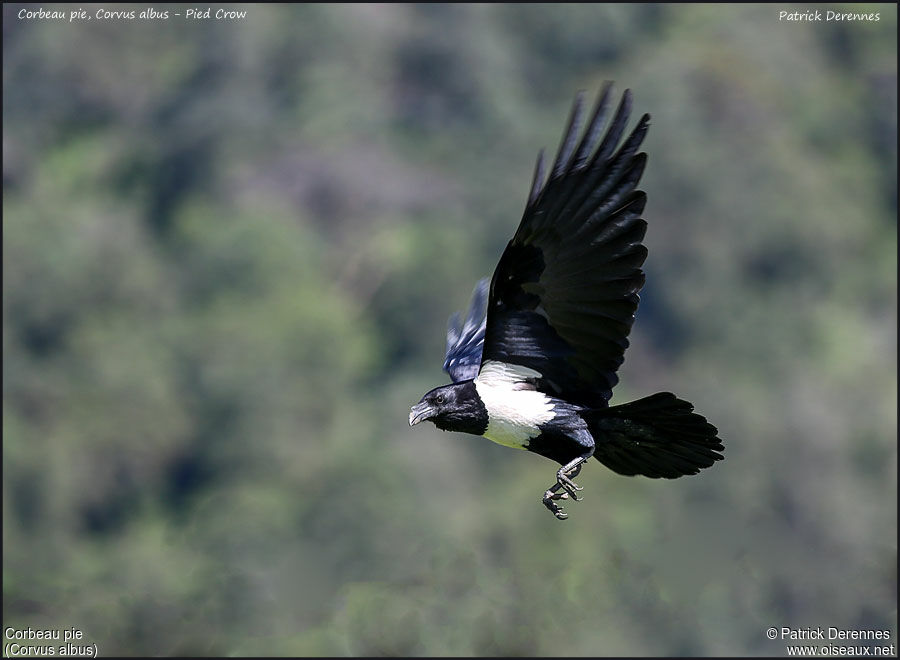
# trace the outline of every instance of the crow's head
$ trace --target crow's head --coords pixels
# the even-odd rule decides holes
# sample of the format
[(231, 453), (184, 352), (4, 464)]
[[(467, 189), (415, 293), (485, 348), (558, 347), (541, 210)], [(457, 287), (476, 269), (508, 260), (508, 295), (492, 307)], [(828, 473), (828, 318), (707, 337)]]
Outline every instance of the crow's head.
[(419, 402), (411, 410), (408, 423), (412, 426), (426, 420), (434, 423), (440, 429), (471, 433), (481, 435), (487, 427), (487, 412), (477, 392), (474, 383), (470, 380), (436, 388), (425, 394)]

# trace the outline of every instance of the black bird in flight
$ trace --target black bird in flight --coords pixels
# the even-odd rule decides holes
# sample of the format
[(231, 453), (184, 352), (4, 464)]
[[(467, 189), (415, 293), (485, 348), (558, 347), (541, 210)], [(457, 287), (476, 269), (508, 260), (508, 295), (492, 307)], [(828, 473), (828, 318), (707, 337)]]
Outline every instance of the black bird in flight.
[(648, 130), (650, 116), (645, 114), (620, 146), (633, 101), (627, 89), (604, 135), (603, 130), (610, 106), (611, 84), (606, 82), (583, 134), (579, 140), (584, 101), (582, 92), (578, 95), (547, 181), (541, 151), (522, 220), (495, 269), (488, 294), (486, 279), (477, 284), (465, 322), (456, 314), (450, 319), (444, 368), (454, 383), (431, 390), (410, 410), (410, 426), (428, 420), (441, 429), (481, 435), (501, 445), (531, 451), (561, 464), (554, 483), (544, 494), (543, 503), (559, 520), (568, 517), (557, 501), (578, 498), (579, 487), (573, 480), (591, 455), (619, 475), (673, 478), (694, 474), (722, 459), (723, 446), (716, 428), (693, 410), (693, 405), (666, 391), (616, 407), (608, 405), (626, 347), (645, 277), (641, 267), (648, 253), (643, 240), (647, 224), (642, 217), (647, 195), (636, 188), (646, 163), (646, 154), (637, 152)]

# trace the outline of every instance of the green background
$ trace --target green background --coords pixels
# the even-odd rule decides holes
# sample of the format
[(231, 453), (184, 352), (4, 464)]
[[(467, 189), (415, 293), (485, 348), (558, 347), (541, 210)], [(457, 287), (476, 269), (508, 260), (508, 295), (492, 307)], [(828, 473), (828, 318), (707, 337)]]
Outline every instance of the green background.
[[(169, 20), (20, 21), (16, 4), (3, 8), (3, 626), (81, 629), (102, 654), (347, 655), (783, 655), (785, 643), (765, 638), (769, 626), (889, 630), (896, 645), (897, 421), (897, 6), (819, 6), (820, 10), (879, 12), (879, 22), (779, 22), (780, 5), (244, 5), (246, 20), (190, 21), (172, 16), (188, 6), (167, 5)], [(647, 283), (613, 404), (669, 389), (688, 399), (721, 430), (727, 459), (697, 476), (673, 481), (621, 477), (592, 462), (579, 478), (585, 497), (561, 524), (539, 504), (556, 468), (547, 460), (471, 437), (406, 425), (410, 404), (447, 378), (441, 371), (446, 318), (466, 305), (475, 280), (489, 274), (520, 218), (538, 148), (555, 149), (576, 90), (594, 93), (607, 78), (635, 93), (635, 113), (653, 114), (647, 141)]]

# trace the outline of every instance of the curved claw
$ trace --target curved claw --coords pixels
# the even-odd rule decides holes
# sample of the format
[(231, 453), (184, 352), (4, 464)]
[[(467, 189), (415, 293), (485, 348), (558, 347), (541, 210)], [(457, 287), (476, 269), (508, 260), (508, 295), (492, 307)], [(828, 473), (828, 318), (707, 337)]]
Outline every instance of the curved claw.
[(577, 497), (577, 491), (583, 490), (583, 487), (579, 486), (567, 476), (562, 473), (558, 473), (558, 484), (571, 496), (574, 501), (580, 501), (582, 498)]
[(563, 508), (555, 503), (555, 500), (569, 499), (569, 495), (565, 492), (559, 493), (551, 489), (545, 492), (542, 502), (555, 516), (558, 520), (565, 520), (568, 516), (568, 514), (564, 512)]

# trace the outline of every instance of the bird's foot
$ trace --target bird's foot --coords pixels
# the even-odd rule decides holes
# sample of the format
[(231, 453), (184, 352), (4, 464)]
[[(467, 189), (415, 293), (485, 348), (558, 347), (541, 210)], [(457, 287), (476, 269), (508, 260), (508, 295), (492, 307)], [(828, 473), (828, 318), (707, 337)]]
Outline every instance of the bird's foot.
[(555, 501), (558, 500), (569, 499), (569, 495), (568, 492), (557, 492), (560, 487), (558, 484), (546, 491), (542, 500), (543, 504), (560, 520), (565, 520), (568, 516), (568, 514), (564, 512), (563, 507), (557, 505)]
[(579, 473), (583, 463), (592, 455), (589, 453), (574, 460), (560, 468), (557, 473), (557, 482), (546, 491), (542, 500), (544, 505), (560, 520), (564, 520), (569, 516), (564, 511), (562, 507), (556, 504), (556, 500), (571, 499), (575, 502), (584, 499), (577, 496), (577, 492), (584, 489), (577, 485), (573, 480)]
[(558, 486), (564, 489), (574, 501), (580, 501), (584, 498), (577, 497), (577, 492), (583, 490), (583, 487), (578, 486), (572, 479), (571, 477), (577, 476), (581, 466), (579, 465), (567, 472), (564, 467), (557, 472), (557, 482)]

